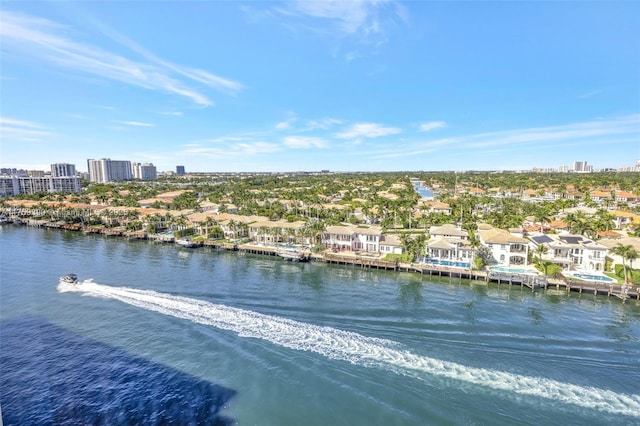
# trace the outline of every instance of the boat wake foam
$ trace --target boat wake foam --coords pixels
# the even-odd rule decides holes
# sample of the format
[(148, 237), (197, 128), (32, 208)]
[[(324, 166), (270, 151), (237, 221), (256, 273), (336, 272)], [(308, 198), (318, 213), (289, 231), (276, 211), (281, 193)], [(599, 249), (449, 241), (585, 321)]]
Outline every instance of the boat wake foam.
[(343, 360), (357, 365), (389, 369), (402, 374), (426, 374), (469, 383), (505, 392), (538, 397), (615, 414), (640, 417), (640, 395), (624, 394), (592, 387), (585, 387), (543, 378), (520, 375), (488, 369), (472, 367), (415, 354), (405, 349), (398, 343), (390, 340), (368, 337), (355, 333), (324, 326), (315, 325), (200, 300), (147, 290), (102, 285), (87, 280), (74, 285), (59, 283), (58, 290), (62, 292), (77, 292), (89, 296), (119, 300), (127, 304), (166, 315), (233, 332), (240, 336), (261, 339), (290, 349), (313, 352), (335, 360)]

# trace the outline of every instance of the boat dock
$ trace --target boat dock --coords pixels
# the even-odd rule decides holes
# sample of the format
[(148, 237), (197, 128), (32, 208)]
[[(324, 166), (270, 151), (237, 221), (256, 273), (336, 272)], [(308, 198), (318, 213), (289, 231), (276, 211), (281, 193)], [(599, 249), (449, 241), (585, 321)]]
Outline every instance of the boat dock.
[(238, 251), (239, 249), (238, 245), (235, 243), (222, 240), (205, 240), (203, 246), (213, 248), (219, 250), (219, 249), (230, 251)]
[(326, 253), (322, 256), (322, 260), (326, 263), (344, 265), (349, 265), (358, 266), (364, 268), (375, 269), (394, 270), (398, 270), (398, 263), (394, 261), (385, 261), (378, 258), (336, 254), (330, 253)]
[[(326, 252), (318, 253), (304, 252), (304, 260), (351, 266), (369, 269), (419, 273), (423, 275), (454, 278), (463, 280), (491, 282), (500, 284), (515, 285), (529, 288), (533, 291), (553, 288), (570, 292), (617, 297), (623, 301), (630, 299), (640, 301), (640, 284), (622, 285), (617, 283), (577, 280), (562, 277), (558, 278), (544, 277), (528, 273), (512, 273), (493, 271), (474, 270), (465, 268), (420, 263), (416, 264), (385, 260), (375, 256), (369, 256), (353, 252), (344, 252), (338, 253)], [(18, 218), (11, 218), (14, 224), (38, 227), (48, 227), (114, 236), (123, 236), (129, 239), (145, 239), (155, 242), (171, 243), (176, 241), (174, 234), (170, 232), (155, 234), (148, 234), (143, 231), (128, 231), (122, 227), (108, 228), (102, 225), (94, 226), (37, 220), (24, 221)], [(255, 244), (241, 244), (220, 240), (205, 240), (201, 245), (219, 250), (238, 251), (242, 254), (251, 254), (273, 256), (279, 256), (278, 247)]]
[(335, 264), (346, 265), (370, 269), (379, 269), (406, 272), (415, 272), (424, 275), (455, 278), (463, 280), (483, 281), (512, 286), (515, 285), (529, 288), (533, 291), (554, 288), (558, 290), (562, 289), (571, 292), (584, 293), (598, 295), (615, 296), (622, 300), (631, 299), (640, 300), (640, 285), (629, 285), (623, 286), (616, 284), (560, 279), (555, 279), (529, 274), (521, 274), (475, 270), (423, 264), (408, 264), (358, 256), (327, 253), (311, 256), (312, 260)]
[(261, 246), (249, 244), (243, 244), (238, 246), (238, 250), (242, 253), (256, 254), (260, 255), (277, 256), (277, 248), (268, 246)]

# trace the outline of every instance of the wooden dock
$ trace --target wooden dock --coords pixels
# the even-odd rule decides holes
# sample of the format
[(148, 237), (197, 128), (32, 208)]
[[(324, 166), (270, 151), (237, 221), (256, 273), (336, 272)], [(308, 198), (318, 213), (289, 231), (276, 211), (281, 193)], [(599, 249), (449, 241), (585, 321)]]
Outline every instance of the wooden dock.
[(260, 255), (277, 256), (277, 251), (276, 247), (262, 246), (247, 244), (243, 244), (238, 246), (238, 250), (242, 253), (256, 254)]
[[(358, 254), (326, 253), (309, 253), (307, 259), (331, 264), (348, 265), (361, 268), (420, 273), (422, 275), (456, 278), (464, 280), (492, 282), (500, 284), (518, 285), (532, 289), (532, 291), (553, 288), (557, 290), (564, 290), (568, 293), (574, 292), (620, 298), (623, 302), (629, 299), (640, 301), (640, 284), (622, 285), (615, 283), (598, 282), (544, 277), (528, 274), (513, 274), (502, 272), (486, 271), (426, 264), (401, 263), (396, 261), (386, 261), (374, 256), (369, 256)], [(128, 231), (123, 227), (107, 228), (103, 225), (93, 226), (83, 226), (79, 224), (66, 224), (62, 221), (57, 222), (38, 220), (23, 220), (16, 216), (12, 216), (8, 220), (17, 225), (27, 225), (37, 227), (49, 227), (100, 234), (111, 236), (123, 236), (128, 238), (145, 239), (155, 242), (175, 242), (173, 233), (148, 234), (142, 231)], [(247, 244), (238, 245), (234, 243), (211, 240), (206, 240), (203, 245), (214, 248), (260, 255), (278, 256), (278, 248), (259, 245)]]
[(387, 261), (372, 257), (357, 256), (351, 255), (344, 255), (329, 253), (324, 253), (322, 260), (326, 263), (357, 266), (364, 268), (371, 269), (398, 270), (398, 262), (394, 261)]
[(501, 272), (484, 271), (423, 264), (411, 264), (380, 260), (376, 258), (370, 258), (359, 256), (326, 253), (313, 255), (312, 260), (335, 264), (346, 265), (370, 269), (380, 269), (407, 272), (415, 272), (425, 275), (456, 278), (466, 280), (492, 282), (511, 286), (515, 285), (529, 288), (533, 291), (540, 290), (545, 290), (549, 288), (563, 289), (569, 292), (587, 293), (598, 295), (614, 296), (624, 300), (631, 299), (640, 300), (640, 286), (636, 285), (621, 286), (617, 284), (601, 283), (586, 281), (576, 281), (560, 279), (552, 279), (531, 274), (513, 274)]
[(216, 240), (205, 240), (204, 242), (204, 246), (207, 247), (213, 248), (218, 250), (237, 251), (239, 250), (239, 246), (235, 243), (230, 242), (226, 241)]

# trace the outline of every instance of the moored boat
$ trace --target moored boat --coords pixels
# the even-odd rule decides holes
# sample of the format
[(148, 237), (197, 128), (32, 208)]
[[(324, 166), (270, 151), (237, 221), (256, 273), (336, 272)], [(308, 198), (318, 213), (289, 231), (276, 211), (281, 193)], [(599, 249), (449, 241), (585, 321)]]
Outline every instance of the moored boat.
[(277, 255), (281, 257), (286, 260), (295, 261), (306, 261), (307, 257), (304, 253), (295, 249), (289, 248), (281, 248), (277, 250)]
[(189, 238), (183, 238), (175, 241), (175, 243), (183, 247), (190, 248), (199, 247), (200, 243), (194, 241)]

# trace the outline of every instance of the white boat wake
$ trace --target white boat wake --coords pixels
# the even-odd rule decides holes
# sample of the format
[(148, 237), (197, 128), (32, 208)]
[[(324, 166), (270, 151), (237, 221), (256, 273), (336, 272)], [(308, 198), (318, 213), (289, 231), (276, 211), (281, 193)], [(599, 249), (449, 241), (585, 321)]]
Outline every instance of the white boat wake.
[(62, 292), (75, 292), (90, 296), (113, 299), (148, 310), (237, 333), (241, 337), (257, 338), (291, 349), (318, 353), (331, 359), (347, 361), (357, 365), (386, 368), (404, 374), (424, 373), (513, 393), (538, 397), (610, 413), (640, 418), (640, 395), (618, 393), (608, 390), (591, 387), (585, 387), (543, 378), (520, 375), (488, 369), (470, 367), (459, 364), (418, 355), (402, 348), (399, 343), (388, 340), (368, 337), (355, 333), (324, 326), (319, 326), (214, 303), (147, 290), (107, 286), (88, 281), (75, 284), (59, 283), (58, 290)]

